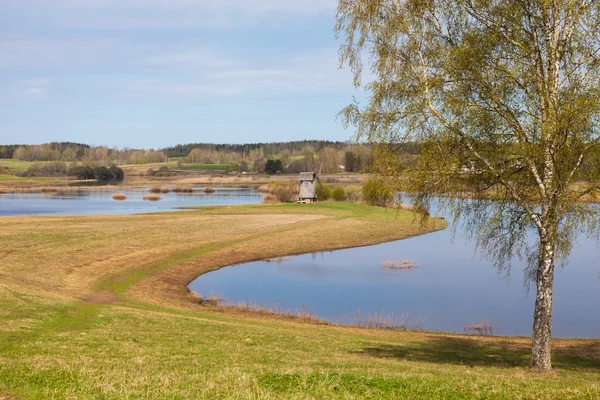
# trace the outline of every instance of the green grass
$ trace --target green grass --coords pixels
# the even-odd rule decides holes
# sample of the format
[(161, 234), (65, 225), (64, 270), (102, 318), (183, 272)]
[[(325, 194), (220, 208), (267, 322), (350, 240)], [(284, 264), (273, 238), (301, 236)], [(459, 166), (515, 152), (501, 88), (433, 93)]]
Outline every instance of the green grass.
[(24, 172), (35, 162), (24, 161), (9, 159), (0, 159), (0, 166), (5, 166), (9, 168), (12, 172)]
[(351, 399), (411, 398), (415, 399), (596, 399), (600, 392), (600, 341), (555, 341), (554, 374), (538, 374), (528, 370), (529, 340), (520, 338), (493, 338), (378, 330), (302, 323), (293, 319), (199, 306), (177, 294), (186, 281), (200, 271), (248, 258), (307, 250), (304, 245), (312, 249), (363, 244), (371, 240), (382, 242), (402, 229), (413, 229), (411, 213), (339, 202), (325, 202), (316, 204), (203, 208), (190, 212), (128, 216), (5, 218), (0, 233), (1, 251), (8, 249), (0, 259), (0, 397), (30, 399), (65, 398), (132, 399), (231, 399)]
[(0, 392), (30, 399), (61, 398), (274, 398), (368, 398), (461, 399), (567, 398), (595, 399), (598, 394), (598, 365), (579, 365), (574, 359), (556, 362), (559, 369), (555, 374), (535, 374), (526, 370), (528, 356), (526, 351), (514, 351), (477, 345), (477, 341), (466, 338), (448, 339), (440, 335), (431, 335), (433, 344), (393, 335), (378, 337), (365, 330), (344, 331), (326, 327), (294, 324), (284, 321), (254, 320), (203, 312), (155, 311), (123, 306), (50, 304), (43, 299), (24, 296), (17, 300), (10, 294), (3, 304), (6, 309), (15, 310), (27, 302), (25, 309), (12, 315), (12, 321), (23, 321), (27, 326), (17, 335), (1, 335)]
[(191, 170), (197, 170), (204, 171), (202, 170), (211, 171), (223, 171), (227, 169), (229, 165), (230, 164), (182, 164), (182, 168), (184, 169)]

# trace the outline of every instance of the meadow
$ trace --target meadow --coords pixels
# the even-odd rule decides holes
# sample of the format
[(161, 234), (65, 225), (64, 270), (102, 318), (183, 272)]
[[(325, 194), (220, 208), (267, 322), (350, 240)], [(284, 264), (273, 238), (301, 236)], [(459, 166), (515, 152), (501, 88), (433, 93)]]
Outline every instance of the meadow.
[(121, 216), (59, 217), (4, 217), (0, 236), (0, 399), (90, 398), (115, 399), (132, 398), (250, 398), (273, 399), (334, 398), (515, 399), (578, 398), (591, 399), (600, 398), (600, 341), (555, 340), (554, 373), (540, 374), (527, 370), (530, 339), (488, 337), (359, 328), (324, 324), (309, 318), (206, 305), (187, 291), (186, 285), (200, 274), (234, 263), (378, 243), (409, 237), (445, 227), (445, 221), (432, 218), (423, 226), (413, 213), (339, 202), (304, 205), (295, 204), (201, 208), (186, 212)]

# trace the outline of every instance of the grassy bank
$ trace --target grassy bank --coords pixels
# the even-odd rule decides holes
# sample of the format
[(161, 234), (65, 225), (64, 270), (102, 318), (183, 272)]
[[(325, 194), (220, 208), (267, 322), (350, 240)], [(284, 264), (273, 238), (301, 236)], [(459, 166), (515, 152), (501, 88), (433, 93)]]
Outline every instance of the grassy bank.
[(598, 341), (555, 341), (555, 373), (542, 375), (528, 372), (528, 339), (492, 338), (377, 330), (303, 323), (297, 319), (201, 306), (187, 292), (185, 285), (201, 273), (234, 263), (306, 252), (377, 243), (402, 238), (441, 228), (444, 221), (431, 220), (432, 225), (422, 227), (411, 213), (340, 203), (206, 208), (181, 213), (121, 216), (67, 217), (9, 217), (1, 219), (0, 244), (0, 398), (309, 398), (563, 398), (596, 398), (600, 389), (600, 349)]

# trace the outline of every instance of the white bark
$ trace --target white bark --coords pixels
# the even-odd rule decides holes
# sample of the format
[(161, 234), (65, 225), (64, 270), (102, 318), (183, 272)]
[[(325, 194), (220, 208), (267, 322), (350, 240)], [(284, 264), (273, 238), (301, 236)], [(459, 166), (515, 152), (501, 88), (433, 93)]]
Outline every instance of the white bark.
[(548, 370), (552, 369), (551, 358), (552, 315), (554, 265), (555, 246), (551, 237), (544, 237), (540, 242), (538, 267), (536, 281), (537, 291), (534, 312), (534, 318), (532, 340), (532, 356), (530, 366), (532, 369), (543, 370)]

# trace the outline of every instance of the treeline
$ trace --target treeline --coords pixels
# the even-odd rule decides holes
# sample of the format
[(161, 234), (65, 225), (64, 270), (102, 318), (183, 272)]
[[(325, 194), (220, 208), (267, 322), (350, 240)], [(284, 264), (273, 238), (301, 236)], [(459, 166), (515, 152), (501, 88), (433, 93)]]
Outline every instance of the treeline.
[[(320, 146), (318, 151), (311, 145), (305, 143), (305, 146), (294, 151), (287, 149), (279, 153), (265, 153), (266, 148), (254, 148), (243, 154), (225, 150), (225, 152), (210, 147), (194, 148), (184, 160), (188, 164), (225, 164), (229, 166), (229, 171), (266, 173), (280, 172), (295, 173), (305, 171), (320, 170), (325, 173), (333, 173), (347, 170), (351, 172), (360, 172), (369, 161), (369, 147), (362, 145), (353, 145), (345, 144), (341, 146)], [(349, 159), (351, 164), (346, 165)], [(277, 167), (272, 167), (275, 162)]]
[[(0, 158), (11, 158), (23, 161), (56, 163), (51, 165), (40, 165), (32, 166), (31, 174), (46, 172), (51, 173), (60, 173), (56, 171), (43, 171), (43, 167), (64, 170), (64, 165), (58, 163), (71, 163), (71, 166), (107, 167), (118, 165), (160, 163), (168, 161), (169, 157), (186, 157), (179, 163), (181, 168), (185, 168), (187, 164), (215, 164), (227, 166), (223, 169), (227, 172), (282, 173), (295, 173), (305, 171), (320, 171), (324, 173), (347, 172), (361, 172), (370, 164), (373, 156), (370, 145), (336, 141), (307, 140), (303, 141), (268, 143), (228, 144), (194, 143), (178, 145), (159, 150), (119, 149), (68, 142), (55, 142), (37, 145), (0, 145)], [(412, 158), (420, 152), (417, 144), (400, 144), (400, 153)]]
[(248, 156), (252, 153), (260, 153), (264, 156), (287, 153), (294, 153), (303, 152), (307, 147), (317, 152), (326, 147), (334, 148), (338, 150), (345, 149), (348, 145), (346, 142), (318, 140), (306, 140), (301, 141), (266, 143), (232, 144), (191, 143), (187, 144), (180, 144), (162, 149), (166, 153), (168, 157), (186, 157), (195, 149), (217, 153), (233, 153), (244, 156)]
[(53, 142), (39, 145), (5, 145), (0, 147), (4, 153), (0, 153), (0, 158), (10, 158), (22, 161), (47, 161), (80, 162), (97, 166), (110, 166), (115, 164), (119, 165), (167, 162), (167, 156), (163, 151), (130, 149), (123, 149), (109, 148), (105, 146), (91, 146), (83, 144), (67, 142)]

